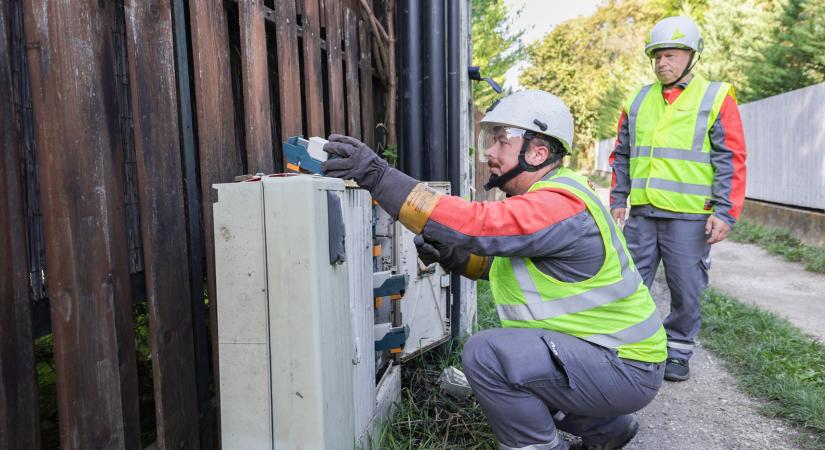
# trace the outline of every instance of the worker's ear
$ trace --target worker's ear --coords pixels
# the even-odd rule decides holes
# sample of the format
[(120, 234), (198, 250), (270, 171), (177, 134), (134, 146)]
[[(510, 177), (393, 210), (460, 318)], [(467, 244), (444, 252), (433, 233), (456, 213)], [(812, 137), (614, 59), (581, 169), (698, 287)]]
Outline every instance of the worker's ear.
[(547, 146), (541, 145), (531, 145), (525, 155), (525, 161), (529, 164), (535, 166), (542, 164), (549, 157), (550, 151)]

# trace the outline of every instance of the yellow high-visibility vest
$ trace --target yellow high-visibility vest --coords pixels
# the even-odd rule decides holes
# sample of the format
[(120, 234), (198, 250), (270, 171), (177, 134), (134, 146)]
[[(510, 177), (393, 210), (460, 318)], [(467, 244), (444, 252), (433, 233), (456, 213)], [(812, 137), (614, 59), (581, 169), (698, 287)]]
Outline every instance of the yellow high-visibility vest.
[(630, 153), (630, 176), (631, 180), (630, 205), (650, 204), (658, 208), (676, 212), (706, 214), (712, 214), (712, 189), (714, 173), (710, 157), (711, 148), (708, 133), (711, 125), (716, 121), (725, 97), (729, 94), (733, 95), (733, 87), (728, 83), (708, 81), (695, 74), (687, 87), (671, 105), (662, 97), (662, 86), (659, 82), (642, 88), (630, 98), (625, 108), (628, 117)]
[(598, 226), (605, 247), (605, 260), (599, 271), (589, 279), (576, 282), (562, 281), (540, 271), (528, 257), (494, 257), (489, 276), (494, 302), (503, 327), (540, 328), (562, 332), (605, 347), (616, 349), (619, 357), (658, 364), (667, 358), (666, 335), (659, 314), (648, 290), (633, 263), (622, 234), (606, 209), (583, 177), (565, 168), (560, 168), (556, 174), (531, 186), (530, 190), (552, 187), (570, 192), (584, 203)]

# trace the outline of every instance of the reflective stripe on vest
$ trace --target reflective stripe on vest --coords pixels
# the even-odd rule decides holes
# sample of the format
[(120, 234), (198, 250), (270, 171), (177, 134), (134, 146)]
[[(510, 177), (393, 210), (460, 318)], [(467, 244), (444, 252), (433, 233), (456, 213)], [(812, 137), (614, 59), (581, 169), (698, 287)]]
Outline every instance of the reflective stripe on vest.
[[(729, 84), (718, 82), (708, 82), (696, 75), (687, 88), (673, 104), (659, 107), (658, 98), (647, 99), (651, 91), (657, 94), (661, 94), (661, 84), (644, 86), (633, 99), (628, 108), (631, 189), (630, 196), (631, 205), (652, 204), (660, 208), (678, 212), (710, 214), (709, 202), (712, 198), (713, 172), (710, 156), (710, 149), (705, 143), (712, 115), (718, 113), (721, 103), (730, 88)], [(692, 134), (685, 129), (686, 112), (695, 118), (692, 124)], [(666, 142), (672, 145), (660, 145)], [(641, 138), (640, 131), (645, 132)]]
[(638, 188), (642, 189), (649, 188), (664, 190), (674, 192), (695, 195), (700, 195), (708, 197), (712, 194), (712, 190), (711, 186), (677, 182), (656, 178), (637, 178), (631, 180), (631, 188)]
[[(518, 305), (497, 305), (496, 309), (502, 319), (511, 320), (540, 320), (549, 319), (565, 314), (569, 314), (584, 311), (629, 296), (636, 292), (642, 280), (637, 271), (632, 270), (629, 259), (616, 232), (615, 223), (611, 220), (607, 220), (610, 230), (611, 240), (617, 254), (621, 268), (622, 279), (612, 284), (592, 289), (583, 293), (546, 302), (541, 297), (527, 269), (524, 258), (516, 257), (510, 258), (514, 274), (524, 294), (526, 303)], [(554, 177), (551, 181), (567, 185), (587, 193), (599, 205), (606, 216), (611, 217), (594, 193), (570, 178), (560, 177)]]
[[(528, 268), (529, 259), (517, 257), (507, 258), (497, 258), (498, 267), (491, 270), (491, 282), (517, 283), (519, 292), (523, 295), (523, 301), (515, 304), (502, 304), (496, 299), (496, 309), (505, 327), (507, 321), (516, 323), (508, 326), (543, 326), (553, 319), (561, 320), (561, 316), (580, 313), (619, 301), (629, 301), (627, 314), (607, 311), (602, 313), (593, 312), (596, 316), (603, 313), (606, 323), (625, 320), (628, 324), (626, 328), (606, 333), (587, 334), (579, 332), (578, 337), (593, 343), (611, 348), (617, 348), (621, 356), (653, 362), (659, 362), (666, 357), (665, 343), (666, 339), (659, 315), (639, 274), (635, 269), (615, 223), (604, 206), (593, 191), (575, 179), (575, 175), (565, 169), (560, 169), (560, 173), (546, 181), (567, 186), (573, 189), (564, 189), (583, 199), (583, 193), (590, 200), (585, 203), (596, 221), (606, 248), (605, 263), (597, 275), (605, 280), (616, 279), (608, 284), (590, 288), (568, 296), (544, 299), (533, 276), (545, 276), (535, 268)], [(501, 276), (508, 277), (500, 259), (508, 260), (513, 281), (497, 278)], [(553, 329), (552, 323), (564, 328), (564, 322), (551, 322), (548, 328)], [(554, 281), (562, 286), (574, 286), (578, 284)], [(627, 317), (633, 317), (634, 310), (639, 322), (628, 321)], [(628, 349), (647, 339), (654, 339), (633, 349)], [(583, 319), (574, 319), (570, 316), (574, 323)], [(595, 218), (600, 211), (601, 218)], [(497, 290), (494, 285), (494, 297)], [(595, 281), (595, 277), (588, 281)]]

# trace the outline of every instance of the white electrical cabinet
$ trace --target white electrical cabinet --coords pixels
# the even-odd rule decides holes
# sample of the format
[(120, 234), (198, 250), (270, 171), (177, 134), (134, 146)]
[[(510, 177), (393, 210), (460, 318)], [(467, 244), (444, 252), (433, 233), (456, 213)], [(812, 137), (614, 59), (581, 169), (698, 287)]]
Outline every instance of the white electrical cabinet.
[[(417, 257), (412, 233), (374, 205), (367, 191), (347, 186), (340, 180), (309, 175), (257, 177), (250, 181), (215, 185), (217, 200), (213, 207), (215, 238), (222, 443), (224, 449), (332, 449), (373, 448), (379, 427), (388, 419), (400, 393), (400, 362), (450, 339), (448, 290), (449, 278), (438, 265), (424, 266)], [(377, 330), (391, 329), (408, 332), (404, 348), (376, 351)], [(376, 283), (393, 276), (407, 279), (403, 297), (375, 298)]]
[(344, 198), (345, 206), (346, 250), (349, 275), (349, 301), (352, 325), (353, 371), (353, 384), (354, 402), (353, 406), (355, 435), (361, 448), (368, 448), (372, 432), (371, 421), (375, 415), (376, 407), (376, 398), (374, 338), (373, 273), (372, 251), (373, 247), (372, 224), (372, 200), (367, 190), (347, 187)]
[(343, 209), (344, 183), (340, 180), (309, 176), (265, 177), (258, 182), (216, 185), (218, 200), (214, 206), (218, 306), (222, 445), (226, 449), (352, 449), (355, 444), (353, 414), (352, 327), (347, 270), (344, 260)]

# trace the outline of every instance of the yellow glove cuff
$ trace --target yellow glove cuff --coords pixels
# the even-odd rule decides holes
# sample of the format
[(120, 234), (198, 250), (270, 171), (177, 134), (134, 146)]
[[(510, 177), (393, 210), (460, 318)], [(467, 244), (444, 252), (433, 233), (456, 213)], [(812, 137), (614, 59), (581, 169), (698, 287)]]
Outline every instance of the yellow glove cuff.
[(401, 207), (399, 214), (399, 221), (413, 232), (417, 234), (421, 233), (438, 201), (443, 194), (439, 193), (422, 183), (418, 183), (413, 189), (407, 197)]

